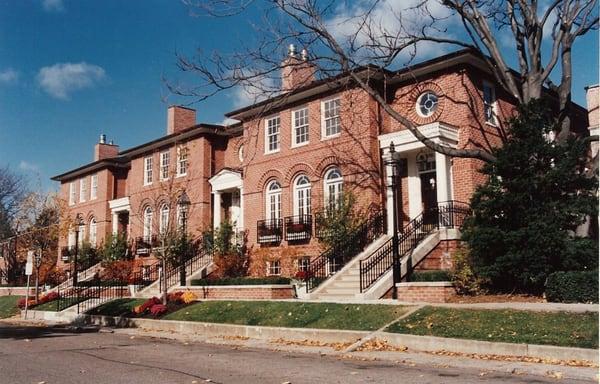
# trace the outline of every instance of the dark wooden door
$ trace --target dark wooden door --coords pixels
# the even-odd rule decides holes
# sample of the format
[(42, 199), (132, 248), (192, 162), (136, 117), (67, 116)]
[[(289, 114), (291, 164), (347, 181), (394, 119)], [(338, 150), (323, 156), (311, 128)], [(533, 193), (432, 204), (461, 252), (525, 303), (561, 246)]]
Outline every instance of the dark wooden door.
[(421, 183), (421, 191), (422, 205), (425, 221), (426, 224), (434, 223), (437, 218), (437, 193), (436, 176), (436, 172), (428, 172), (420, 175)]

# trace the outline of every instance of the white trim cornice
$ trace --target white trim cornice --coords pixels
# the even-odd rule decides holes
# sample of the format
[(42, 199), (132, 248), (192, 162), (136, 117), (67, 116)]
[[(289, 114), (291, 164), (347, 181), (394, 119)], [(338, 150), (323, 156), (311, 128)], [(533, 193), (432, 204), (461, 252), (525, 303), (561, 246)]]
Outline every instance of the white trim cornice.
[[(455, 148), (459, 140), (459, 132), (458, 128), (441, 122), (436, 122), (418, 127), (419, 131), (426, 137), (437, 143), (442, 143), (450, 147)], [(414, 136), (413, 133), (408, 130), (403, 130), (380, 135), (378, 138), (380, 148), (388, 148), (393, 140), (397, 152), (404, 152), (425, 147), (425, 145)]]
[(213, 191), (221, 191), (230, 189), (235, 188), (242, 188), (242, 177), (241, 173), (228, 169), (223, 169), (208, 180), (211, 185)]
[(126, 211), (130, 211), (130, 206), (129, 197), (124, 197), (116, 199), (115, 199), (108, 201), (109, 207), (110, 208), (112, 212)]

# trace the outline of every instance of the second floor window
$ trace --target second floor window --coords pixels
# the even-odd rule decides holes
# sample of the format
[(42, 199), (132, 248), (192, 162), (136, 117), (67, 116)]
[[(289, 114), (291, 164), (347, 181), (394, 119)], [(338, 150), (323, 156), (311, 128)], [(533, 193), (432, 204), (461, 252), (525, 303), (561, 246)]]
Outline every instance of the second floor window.
[(341, 103), (340, 98), (336, 98), (322, 102), (322, 115), (323, 133), (322, 133), (324, 137), (335, 136), (341, 132), (340, 113), (340, 107)]
[(144, 160), (144, 184), (147, 185), (152, 183), (153, 181), (153, 161), (152, 157), (146, 157)]
[(489, 83), (485, 82), (483, 85), (483, 94), (484, 108), (485, 120), (486, 122), (494, 125), (497, 124), (496, 103), (496, 98), (495, 89), (493, 85)]
[(75, 182), (70, 182), (69, 185), (69, 205), (74, 205), (76, 201), (76, 197)]
[(270, 153), (279, 151), (280, 145), (280, 117), (279, 116), (266, 120), (266, 135), (265, 152)]
[(293, 112), (293, 124), (292, 141), (294, 145), (300, 145), (309, 142), (309, 127), (308, 108), (303, 108)]
[(187, 147), (179, 147), (178, 149), (177, 170), (177, 176), (184, 176), (187, 174), (188, 168), (188, 151)]
[(87, 180), (86, 178), (82, 178), (80, 181), (80, 202), (84, 202), (86, 201), (87, 191)]
[(98, 182), (98, 176), (99, 175), (95, 174), (91, 176), (91, 186), (90, 199), (93, 200), (97, 198)]
[(170, 153), (167, 151), (165, 151), (160, 153), (160, 170), (161, 180), (167, 180), (169, 177), (169, 171)]

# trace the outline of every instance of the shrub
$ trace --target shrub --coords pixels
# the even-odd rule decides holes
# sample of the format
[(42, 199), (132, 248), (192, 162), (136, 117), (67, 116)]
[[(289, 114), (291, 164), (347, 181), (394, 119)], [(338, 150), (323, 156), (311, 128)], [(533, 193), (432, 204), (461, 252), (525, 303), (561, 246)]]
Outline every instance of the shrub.
[(181, 295), (181, 301), (183, 301), (183, 303), (188, 304), (196, 300), (197, 300), (197, 295), (190, 291), (187, 291)]
[(61, 296), (56, 292), (51, 292), (45, 295), (41, 295), (38, 300), (37, 304), (43, 304), (52, 301), (56, 300)]
[[(17, 307), (20, 309), (24, 309), (25, 307), (26, 299), (24, 298), (22, 298), (17, 301)], [(27, 305), (29, 309), (31, 306), (35, 305), (35, 301), (34, 299), (30, 299), (27, 301)]]
[(174, 292), (168, 293), (167, 298), (167, 302), (179, 303), (183, 302), (182, 297), (182, 296), (184, 292), (180, 291), (178, 291)]
[(594, 271), (580, 271), (558, 272), (553, 273), (548, 276), (545, 289), (546, 298), (549, 302), (580, 303), (598, 303), (599, 299), (598, 282), (598, 270)]
[(451, 280), (458, 294), (469, 295), (473, 295), (483, 293), (482, 285), (484, 281), (473, 272), (471, 255), (467, 248), (459, 248), (452, 254), (453, 263), (453, 267), (450, 273)]
[(154, 306), (162, 303), (160, 299), (156, 297), (152, 297), (139, 306), (134, 307), (133, 312), (134, 314), (139, 315), (146, 313), (149, 310)]
[(133, 261), (125, 260), (115, 260), (117, 261), (105, 262), (103, 264), (103, 269), (101, 275), (101, 279), (105, 281), (114, 281), (123, 282), (117, 285), (126, 284), (132, 276), (133, 278), (134, 265)]
[(451, 281), (451, 276), (450, 271), (444, 270), (433, 270), (429, 271), (417, 271), (413, 272), (410, 276), (410, 281), (415, 282), (432, 282), (447, 281)]
[(166, 306), (162, 304), (155, 304), (150, 308), (150, 312), (153, 316), (157, 317), (167, 312), (167, 306)]
[(227, 285), (286, 285), (291, 284), (291, 280), (289, 278), (276, 276), (278, 277), (270, 277), (256, 278), (246, 277), (230, 278), (216, 279), (218, 280), (204, 279), (192, 280), (190, 285), (201, 286), (205, 286), (216, 285), (220, 286)]

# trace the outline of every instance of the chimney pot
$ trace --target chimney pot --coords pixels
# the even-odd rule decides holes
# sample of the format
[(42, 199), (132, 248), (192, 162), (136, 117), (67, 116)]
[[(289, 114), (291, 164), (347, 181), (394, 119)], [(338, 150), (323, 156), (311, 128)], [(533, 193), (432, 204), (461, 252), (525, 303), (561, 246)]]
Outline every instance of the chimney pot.
[(295, 57), (296, 53), (295, 52), (295, 45), (293, 44), (289, 44), (288, 51), (288, 55), (291, 57)]
[(105, 134), (101, 134), (100, 136), (99, 143), (101, 144), (105, 144), (106, 140), (106, 136)]

